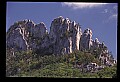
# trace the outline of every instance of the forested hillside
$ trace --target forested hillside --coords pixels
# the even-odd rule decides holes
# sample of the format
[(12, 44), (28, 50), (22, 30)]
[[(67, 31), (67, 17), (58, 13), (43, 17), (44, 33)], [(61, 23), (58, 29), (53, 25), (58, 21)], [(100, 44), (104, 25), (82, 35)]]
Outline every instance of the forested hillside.
[(105, 68), (98, 70), (87, 70), (86, 65), (90, 63), (91, 62), (95, 62), (99, 65), (101, 65), (101, 64), (98, 58), (94, 57), (96, 56), (88, 52), (76, 51), (72, 52), (74, 53), (63, 55), (44, 55), (36, 54), (31, 50), (30, 50), (26, 52), (24, 51), (20, 52), (16, 52), (13, 54), (10, 53), (10, 51), (7, 51), (6, 70), (6, 74), (7, 76), (18, 77), (40, 77), (61, 78), (109, 78), (116, 77), (117, 75), (116, 73), (117, 69), (117, 65), (111, 66), (106, 66)]

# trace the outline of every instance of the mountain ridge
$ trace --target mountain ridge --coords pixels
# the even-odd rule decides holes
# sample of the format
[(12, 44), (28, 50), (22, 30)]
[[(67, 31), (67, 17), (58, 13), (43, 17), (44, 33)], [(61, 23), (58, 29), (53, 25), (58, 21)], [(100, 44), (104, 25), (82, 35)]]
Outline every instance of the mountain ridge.
[[(114, 70), (115, 73), (116, 68), (112, 69), (112, 67), (116, 67), (117, 62), (109, 51), (107, 47), (103, 42), (99, 42), (98, 38), (95, 38), (95, 40), (92, 39), (92, 34), (93, 36), (92, 30), (88, 28), (86, 29), (82, 32), (82, 30), (80, 24), (70, 20), (69, 18), (65, 18), (65, 19), (61, 16), (59, 16), (52, 21), (50, 28), (50, 32), (47, 31), (47, 29), (46, 25), (42, 22), (38, 23), (40, 24), (35, 24), (33, 21), (29, 20), (24, 20), (16, 22), (9, 28), (6, 34), (6, 49), (7, 53), (6, 58), (7, 62), (6, 63), (7, 68), (6, 70), (7, 76), (16, 75), (20, 76), (26, 74), (31, 76), (30, 72), (34, 73), (31, 75), (39, 76), (44, 77), (44, 71), (46, 75), (46, 72), (48, 76), (46, 77), (51, 76), (51, 72), (54, 77), (60, 76), (63, 74), (63, 78), (67, 72), (67, 76), (64, 77), (71, 77), (71, 74), (74, 70), (78, 75), (74, 74), (72, 74), (73, 77), (81, 77), (81, 73), (85, 73), (85, 74), (93, 72), (94, 72), (96, 76), (97, 72), (98, 72), (98, 76), (101, 77), (101, 72), (99, 75), (99, 70), (103, 69), (103, 71), (106, 66), (108, 70), (110, 66), (111, 68), (110, 73)], [(61, 71), (64, 71), (62, 74), (57, 68), (61, 69)], [(37, 70), (41, 72), (36, 75)], [(59, 71), (60, 75), (56, 73)], [(55, 68), (51, 67), (55, 65)], [(61, 68), (61, 67), (65, 69), (63, 70)], [(65, 71), (66, 69), (67, 71), (66, 73)], [(39, 68), (40, 70), (37, 69)], [(36, 71), (33, 70), (35, 69)]]
[[(110, 53), (107, 47), (103, 42), (99, 42), (98, 38), (97, 37), (94, 41), (92, 38), (92, 34), (93, 36), (92, 30), (88, 28), (84, 30), (84, 32), (83, 33), (80, 24), (75, 22), (76, 21), (72, 21), (68, 18), (64, 18), (61, 16), (58, 17), (52, 20), (50, 28), (50, 32), (47, 31), (47, 29), (46, 25), (42, 22), (38, 23), (40, 24), (35, 24), (33, 21), (29, 20), (26, 19), (26, 20), (16, 22), (8, 29), (6, 37), (7, 37), (6, 40), (7, 47), (8, 49), (10, 48), (13, 52), (24, 50), (22, 51), (32, 50), (38, 53), (45, 54), (53, 54), (58, 55), (65, 54), (69, 54), (76, 50), (93, 52), (96, 52), (97, 49), (100, 49), (99, 55), (102, 59), (103, 61), (107, 61), (109, 58), (109, 53)], [(100, 54), (105, 54), (107, 55), (102, 58)], [(106, 60), (103, 59), (107, 58), (106, 59)]]
[[(33, 33), (32, 31), (34, 31), (34, 33), (36, 32), (38, 32), (38, 34), (34, 34), (35, 35), (35, 37), (38, 37), (38, 35), (40, 36), (44, 35), (44, 33), (46, 33), (49, 34), (50, 39), (53, 36), (54, 39), (55, 37), (53, 34), (57, 35), (57, 34), (55, 34), (58, 30), (59, 29), (59, 31), (63, 31), (66, 32), (66, 35), (72, 35), (75, 34), (75, 33), (68, 34), (68, 32), (76, 32), (76, 35), (74, 35), (74, 38), (77, 37), (77, 40), (79, 40), (79, 38), (82, 36), (82, 31), (80, 26), (79, 23), (77, 23), (74, 21), (73, 22), (68, 18), (65, 19), (62, 16), (60, 16), (56, 18), (52, 22), (50, 27), (50, 32), (48, 33), (47, 29), (44, 23), (42, 22), (38, 24), (36, 24), (33, 21), (29, 20), (26, 19), (27, 20), (19, 21), (14, 23), (14, 25), (11, 26), (11, 28), (8, 29), (7, 33), (10, 33), (10, 29), (12, 29), (13, 28), (14, 29), (13, 31), (15, 30), (16, 27), (19, 28), (18, 30), (20, 31), (21, 34), (21, 31), (26, 31), (24, 30), (26, 28), (26, 30), (28, 30), (28, 35), (29, 35), (29, 33)], [(88, 34), (90, 39), (92, 39), (92, 34), (89, 33), (89, 31), (91, 31), (91, 33), (92, 33), (92, 30), (90, 30), (89, 28), (85, 30), (85, 32), (84, 32), (84, 37), (87, 37), (88, 35)], [(79, 41), (77, 41), (76, 48), (79, 50), (79, 45), (78, 45), (79, 44)], [(62, 36), (65, 35), (61, 32), (61, 35), (59, 35), (62, 38)], [(23, 25), (20, 24), (25, 23)], [(56, 30), (56, 32), (52, 30)], [(85, 36), (85, 32), (87, 33)], [(41, 28), (42, 26), (44, 29)], [(32, 28), (35, 27), (35, 29)], [(59, 28), (62, 28), (62, 29), (59, 29)], [(23, 34), (26, 34), (23, 32)], [(6, 35), (9, 36), (9, 34)], [(23, 38), (24, 38), (24, 35), (23, 35)], [(19, 23), (19, 25), (17, 25)], [(64, 23), (63, 25), (62, 23)], [(58, 24), (58, 26), (56, 26)], [(25, 24), (26, 26), (24, 26)], [(29, 27), (29, 25), (31, 26)], [(24, 27), (23, 29), (22, 27)], [(22, 29), (20, 30), (20, 28)], [(30, 27), (31, 29), (29, 29)], [(42, 30), (41, 32), (40, 30)], [(66, 29), (67, 31), (65, 31)], [(44, 32), (42, 33), (42, 31)], [(42, 34), (40, 35), (40, 33)], [(64, 30), (61, 30), (64, 29)], [(39, 30), (39, 31), (36, 31)], [(67, 36), (70, 37), (70, 36)], [(59, 22), (57, 23), (57, 22)], [(67, 24), (69, 24), (67, 25)], [(75, 26), (75, 25), (77, 25)], [(21, 26), (23, 26), (21, 27)], [(77, 27), (77, 26), (79, 26)], [(39, 27), (37, 28), (37, 27)], [(38, 29), (38, 28), (40, 28)], [(80, 37), (78, 38), (78, 37)], [(53, 24), (54, 24), (54, 25)], [(28, 29), (27, 28), (28, 28)], [(17, 29), (16, 29), (17, 30)], [(30, 30), (31, 30), (31, 31)], [(35, 31), (34, 31), (35, 30)], [(87, 32), (88, 32), (88, 33)], [(73, 41), (74, 42), (74, 41)]]

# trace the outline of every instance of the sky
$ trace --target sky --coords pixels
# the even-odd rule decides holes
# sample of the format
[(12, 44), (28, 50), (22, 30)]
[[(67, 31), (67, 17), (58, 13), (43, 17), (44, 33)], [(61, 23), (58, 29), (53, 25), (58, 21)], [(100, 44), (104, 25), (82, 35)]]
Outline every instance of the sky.
[(117, 26), (118, 8), (118, 4), (116, 3), (93, 3), (87, 2), (89, 3), (81, 2), (44, 2), (7, 2), (6, 19), (6, 33), (10, 26), (14, 24), (14, 22), (26, 19), (30, 19), (31, 20), (36, 24), (41, 23), (39, 22), (44, 22), (49, 32), (50, 28), (50, 26), (53, 19), (57, 18), (59, 16), (63, 16), (63, 18), (68, 18), (72, 21), (75, 21), (81, 25), (82, 32), (84, 32), (85, 29), (89, 28), (92, 30), (93, 34), (93, 35), (92, 39), (95, 40), (95, 38), (99, 38), (97, 39), (101, 42), (105, 41), (104, 42), (106, 46), (107, 46), (109, 51), (111, 51), (115, 59), (117, 59)]

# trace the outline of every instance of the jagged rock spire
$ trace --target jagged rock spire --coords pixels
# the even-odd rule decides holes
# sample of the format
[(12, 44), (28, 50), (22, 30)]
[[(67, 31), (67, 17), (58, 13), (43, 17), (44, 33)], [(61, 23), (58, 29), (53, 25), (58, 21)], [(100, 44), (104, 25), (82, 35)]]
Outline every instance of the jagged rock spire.
[(75, 22), (76, 21), (72, 21), (68, 18), (65, 18), (65, 19), (61, 16), (58, 17), (54, 19), (53, 20), (50, 27), (50, 32), (48, 33), (46, 25), (42, 22), (38, 23), (40, 24), (36, 24), (31, 20), (27, 19), (13, 23), (15, 24), (11, 26), (7, 33), (7, 35), (6, 42), (8, 47), (12, 47), (11, 46), (17, 50), (19, 49), (19, 50), (36, 49), (34, 50), (38, 49), (40, 51), (44, 51), (48, 53), (59, 54), (64, 54), (71, 53), (75, 50), (88, 50), (92, 48), (94, 49), (99, 47), (103, 47), (104, 45), (99, 42), (97, 38), (94, 40), (92, 40), (92, 36), (93, 34), (91, 29), (89, 28), (88, 28), (82, 33), (81, 27), (80, 27), (79, 23)]

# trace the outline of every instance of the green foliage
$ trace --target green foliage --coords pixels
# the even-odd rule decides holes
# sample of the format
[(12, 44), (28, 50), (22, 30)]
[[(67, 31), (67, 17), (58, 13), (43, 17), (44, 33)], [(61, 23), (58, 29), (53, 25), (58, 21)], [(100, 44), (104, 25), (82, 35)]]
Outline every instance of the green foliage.
[(96, 48), (95, 50), (94, 48), (93, 55), (96, 57), (94, 58), (98, 58), (101, 53), (102, 49), (100, 48)]
[(105, 78), (106, 77), (111, 78), (115, 76), (117, 71), (117, 67), (115, 66), (111, 67), (107, 67), (103, 69), (98, 72), (98, 76), (101, 78)]
[(101, 70), (98, 72), (94, 73), (88, 72), (84, 72), (80, 71), (80, 69), (74, 66), (75, 64), (79, 63), (84, 65), (91, 62), (97, 61), (100, 62), (92, 54), (87, 52), (83, 52), (75, 50), (73, 53), (64, 55), (47, 55), (35, 54), (32, 50), (17, 52), (16, 51), (14, 57), (9, 51), (9, 50), (7, 51), (6, 60), (6, 74), (7, 76), (22, 77), (50, 77), (57, 78), (55, 77), (62, 78), (107, 78), (105, 77), (115, 78), (116, 76), (116, 74), (117, 66), (110, 67), (106, 67), (106, 68)]

